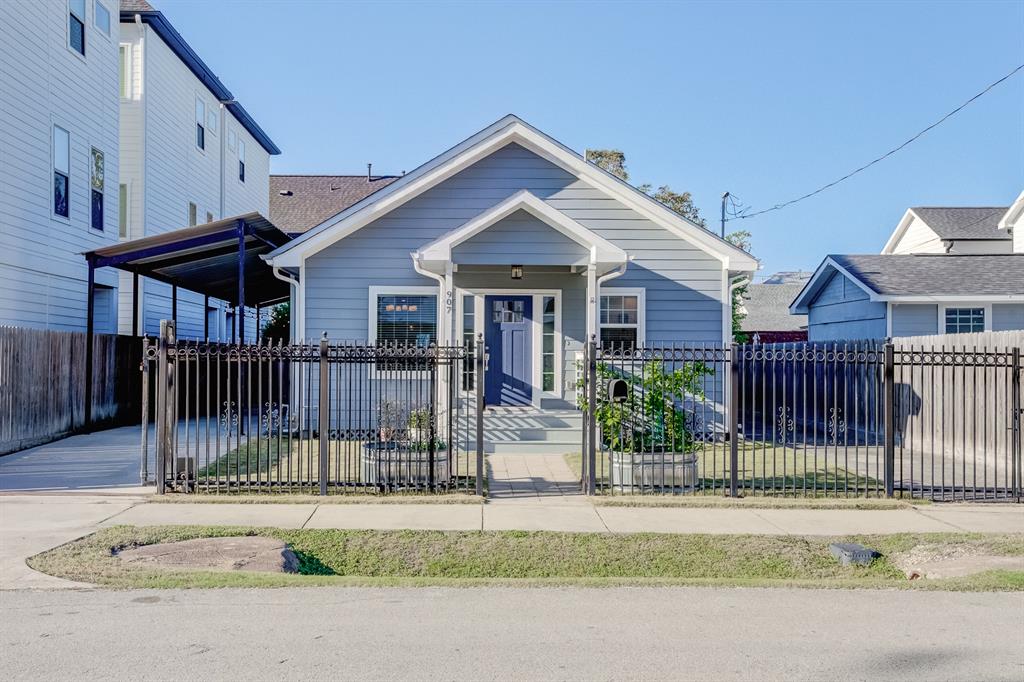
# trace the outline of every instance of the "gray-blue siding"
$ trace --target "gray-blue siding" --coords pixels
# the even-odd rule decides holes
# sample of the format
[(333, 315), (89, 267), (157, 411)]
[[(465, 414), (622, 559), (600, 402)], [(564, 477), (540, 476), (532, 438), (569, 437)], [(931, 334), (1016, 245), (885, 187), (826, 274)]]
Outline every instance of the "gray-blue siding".
[[(436, 285), (435, 281), (415, 273), (409, 254), (488, 209), (519, 190), (527, 189), (633, 256), (626, 273), (604, 287), (646, 287), (647, 340), (655, 341), (719, 342), (722, 335), (722, 269), (719, 260), (647, 220), (604, 193), (522, 147), (512, 143), (308, 259), (305, 266), (306, 336), (315, 336), (326, 330), (332, 339), (366, 339), (368, 327), (368, 286)], [(508, 277), (495, 277), (492, 287), (508, 287)]]
[(992, 331), (1007, 331), (1024, 329), (1024, 304), (993, 304), (992, 309)]
[(892, 317), (891, 332), (892, 337), (932, 335), (939, 333), (938, 326), (938, 306), (934, 304), (893, 304), (892, 309)]
[(586, 264), (589, 260), (589, 249), (580, 244), (523, 210), (519, 210), (458, 245), (452, 249), (452, 262), (459, 264), (546, 265)]
[(867, 293), (856, 284), (837, 271), (809, 305), (808, 322), (808, 337), (810, 341), (828, 341), (874, 339), (884, 338), (886, 334), (886, 303), (871, 302)]

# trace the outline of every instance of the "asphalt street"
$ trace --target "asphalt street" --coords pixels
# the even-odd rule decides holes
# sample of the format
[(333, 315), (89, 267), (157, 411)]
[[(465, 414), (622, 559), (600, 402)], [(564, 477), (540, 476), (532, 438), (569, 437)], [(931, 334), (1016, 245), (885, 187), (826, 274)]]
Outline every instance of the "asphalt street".
[(383, 588), (305, 588), (291, 589), (124, 591), (86, 590), (0, 592), (0, 667), (6, 680), (99, 679), (202, 680), (359, 679), (487, 679), (554, 680), (661, 679), (1024, 680), (1024, 594), (768, 589), (640, 588)]

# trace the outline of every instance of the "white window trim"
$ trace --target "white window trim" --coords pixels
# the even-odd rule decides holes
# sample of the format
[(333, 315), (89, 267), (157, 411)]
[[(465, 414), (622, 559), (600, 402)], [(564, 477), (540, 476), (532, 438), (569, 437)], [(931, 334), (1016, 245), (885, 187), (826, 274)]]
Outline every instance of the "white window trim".
[[(93, 0), (93, 25), (97, 32), (109, 41), (112, 37), (112, 27), (114, 23), (114, 18), (112, 13), (107, 5), (99, 0)], [(105, 33), (97, 24), (98, 16), (95, 5), (101, 5), (108, 12), (108, 20), (110, 25)]]
[[(71, 134), (69, 129), (57, 122), (51, 121), (51, 131), (49, 143), (50, 149), (51, 169), (48, 175), (48, 199), (51, 219), (56, 220), (70, 224), (72, 211), (71, 201), (72, 193), (71, 188), (72, 184), (71, 161)], [(67, 188), (68, 216), (64, 216), (56, 213), (53, 198), (53, 189), (54, 174), (57, 170), (54, 161), (55, 152), (54, 139), (54, 128), (59, 128), (67, 133), (68, 139), (68, 181)]]
[(242, 163), (243, 167), (246, 163), (245, 152), (245, 143), (240, 134), (237, 137), (235, 148), (236, 150), (236, 157), (235, 178), (237, 183), (245, 184), (245, 180), (242, 176), (238, 163)]
[(988, 332), (992, 330), (992, 304), (980, 302), (955, 302), (951, 303), (944, 303), (939, 305), (939, 317), (937, 327), (938, 333), (942, 335), (957, 333), (973, 333), (971, 332), (946, 332), (946, 311), (952, 309), (979, 308), (983, 310), (984, 322), (983, 332)]
[[(601, 338), (601, 329), (606, 328), (637, 328), (637, 347), (643, 346), (646, 340), (646, 288), (608, 286), (600, 288), (598, 304), (596, 309), (598, 334), (597, 338), (599, 343)], [(637, 296), (637, 324), (613, 323), (601, 323), (600, 319), (601, 305), (600, 299), (606, 296)]]
[[(118, 183), (118, 229), (119, 239), (128, 240), (132, 239), (131, 230), (131, 197), (132, 195), (130, 182)], [(123, 186), (125, 190), (125, 233), (123, 237), (120, 236), (120, 199), (121, 195), (120, 191)]]
[[(203, 113), (202, 120), (199, 120), (194, 111), (194, 120), (192, 130), (193, 145), (194, 149), (201, 153), (206, 154), (207, 138), (206, 113), (208, 109), (206, 101), (198, 94), (195, 95), (195, 105), (197, 106), (201, 104), (203, 108)], [(203, 129), (203, 138), (204, 146), (200, 147), (196, 138), (196, 125), (200, 125)]]
[[(367, 344), (376, 346), (377, 340), (377, 312), (378, 300), (380, 296), (406, 295), (413, 296), (420, 296), (429, 295), (436, 298), (436, 335), (440, 339), (444, 320), (443, 307), (438, 287), (432, 286), (370, 286), (368, 300), (368, 329)], [(417, 375), (422, 371), (409, 369), (411, 370), (389, 370), (387, 375), (396, 378), (409, 378)], [(373, 371), (378, 371), (375, 366)]]
[[(458, 321), (460, 339), (465, 296), (472, 296), (474, 300), (474, 337), (484, 333), (484, 319), (485, 315), (484, 302), (486, 296), (532, 296), (533, 314), (531, 321), (531, 340), (533, 351), (531, 375), (532, 404), (539, 407), (542, 398), (562, 398), (564, 389), (564, 340), (562, 330), (562, 291), (558, 289), (470, 288), (456, 288), (456, 307), (455, 314)], [(555, 391), (543, 391), (543, 327), (542, 312), (543, 298), (552, 295), (555, 299)]]
[(187, 215), (186, 220), (189, 227), (197, 226), (198, 222), (199, 211), (198, 206), (195, 202), (189, 201), (187, 207)]
[[(89, 229), (95, 232), (107, 232), (106, 227), (108, 216), (107, 206), (106, 161), (106, 156), (104, 151), (95, 146), (90, 145), (87, 160), (88, 165), (87, 182), (87, 208), (88, 218), (87, 225)], [(104, 173), (104, 184), (101, 193), (103, 197), (103, 224), (102, 228), (94, 228), (92, 225), (92, 193), (94, 189), (92, 182), (93, 178), (93, 161), (92, 157), (94, 151), (99, 153), (103, 157)]]
[(131, 43), (119, 43), (118, 58), (119, 56), (119, 92), (121, 87), (120, 80), (120, 72), (121, 64), (120, 60), (121, 50), (125, 50), (125, 61), (124, 59), (125, 71), (124, 75), (126, 86), (126, 90), (124, 94), (120, 94), (120, 99), (126, 101), (133, 99), (134, 90), (133, 75), (133, 52)]
[[(86, 55), (81, 53), (70, 45), (70, 28), (68, 20), (68, 15), (74, 14), (71, 9), (71, 0), (66, 0), (65, 30), (66, 46), (68, 50), (81, 60), (86, 61)], [(83, 13), (86, 15), (82, 17), (75, 16), (81, 20), (83, 25), (83, 38), (84, 46), (87, 52), (89, 48), (89, 39), (87, 35), (88, 21), (88, 7), (90, 3), (87, 1), (83, 3)]]

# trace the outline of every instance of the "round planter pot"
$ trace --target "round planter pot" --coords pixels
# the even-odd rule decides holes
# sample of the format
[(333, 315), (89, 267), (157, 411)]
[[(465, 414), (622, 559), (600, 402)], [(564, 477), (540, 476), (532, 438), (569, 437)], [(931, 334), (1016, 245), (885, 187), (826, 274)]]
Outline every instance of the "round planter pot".
[[(430, 463), (430, 453), (426, 450), (416, 450), (400, 444), (388, 444), (366, 443), (363, 449), (361, 463), (363, 484), (380, 485), (395, 487), (415, 486), (420, 487), (429, 485)], [(450, 477), (448, 449), (436, 449), (433, 454), (433, 473), (435, 486), (448, 484)]]
[(611, 475), (613, 487), (617, 489), (644, 488), (653, 488), (676, 493), (692, 493), (696, 491), (698, 484), (697, 455), (692, 453), (611, 453)]

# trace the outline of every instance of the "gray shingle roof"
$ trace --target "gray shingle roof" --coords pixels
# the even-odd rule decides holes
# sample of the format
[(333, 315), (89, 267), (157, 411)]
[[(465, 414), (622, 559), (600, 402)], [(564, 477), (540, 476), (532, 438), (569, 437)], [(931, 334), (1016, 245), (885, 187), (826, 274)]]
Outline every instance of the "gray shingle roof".
[(746, 315), (741, 324), (741, 329), (746, 332), (785, 331), (798, 331), (807, 328), (807, 315), (790, 315), (788, 308), (804, 286), (801, 282), (794, 284), (752, 284), (747, 287), (743, 305)]
[(1009, 208), (1005, 207), (915, 207), (911, 209), (942, 239), (951, 240), (961, 239), (974, 240), (1005, 240), (1012, 239), (1005, 230), (998, 230), (998, 222)]
[(1013, 294), (1024, 294), (1024, 254), (984, 255), (873, 255), (830, 255), (829, 257), (878, 294), (897, 296), (995, 296)]
[(394, 176), (375, 176), (368, 180), (366, 175), (357, 176), (351, 175), (270, 175), (270, 219), (273, 224), (288, 234), (302, 233), (318, 225), (327, 219), (398, 179)]

